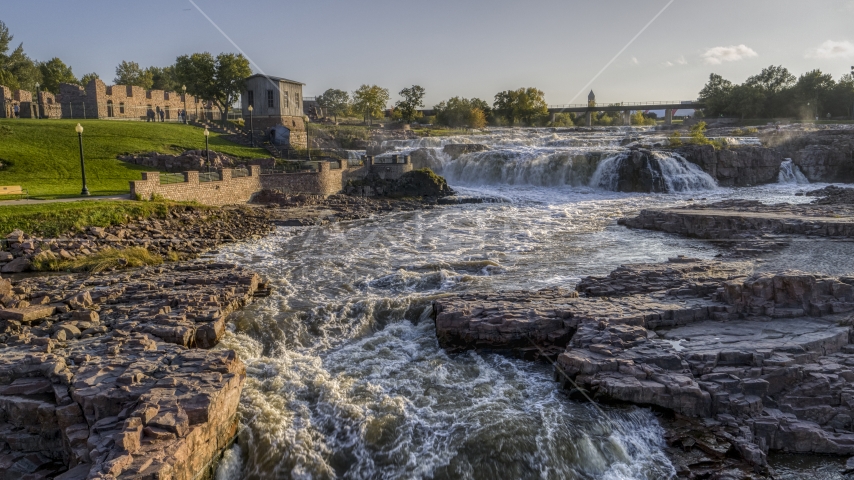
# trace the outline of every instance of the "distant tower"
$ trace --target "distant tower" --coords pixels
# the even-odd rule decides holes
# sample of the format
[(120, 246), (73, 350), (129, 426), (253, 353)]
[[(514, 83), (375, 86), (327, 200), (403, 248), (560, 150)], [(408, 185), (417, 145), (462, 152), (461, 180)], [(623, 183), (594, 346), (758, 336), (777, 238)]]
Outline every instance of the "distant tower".
[(588, 96), (588, 106), (591, 107), (595, 106), (596, 102), (595, 101), (595, 95), (593, 91), (591, 90)]

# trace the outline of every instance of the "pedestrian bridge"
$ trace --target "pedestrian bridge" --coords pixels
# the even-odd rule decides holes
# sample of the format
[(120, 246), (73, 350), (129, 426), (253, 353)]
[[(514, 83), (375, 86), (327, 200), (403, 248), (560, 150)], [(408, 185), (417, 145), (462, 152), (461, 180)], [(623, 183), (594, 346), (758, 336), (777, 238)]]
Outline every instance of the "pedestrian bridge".
[(665, 110), (665, 124), (672, 124), (672, 119), (673, 115), (677, 110), (684, 109), (701, 109), (706, 106), (703, 102), (696, 100), (689, 100), (687, 101), (657, 101), (635, 102), (619, 102), (615, 103), (599, 102), (592, 101), (587, 103), (580, 104), (551, 105), (547, 107), (553, 122), (557, 113), (584, 113), (587, 121), (587, 125), (592, 125), (592, 114), (596, 112), (623, 112), (623, 124), (630, 125), (630, 115), (632, 111)]

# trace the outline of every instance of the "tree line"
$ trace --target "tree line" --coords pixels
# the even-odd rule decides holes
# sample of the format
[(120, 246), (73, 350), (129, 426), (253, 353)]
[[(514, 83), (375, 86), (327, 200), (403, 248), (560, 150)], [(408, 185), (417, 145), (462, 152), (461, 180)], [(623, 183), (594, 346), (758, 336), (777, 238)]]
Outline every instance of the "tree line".
[(704, 87), (699, 94), (699, 99), (707, 105), (702, 113), (705, 117), (734, 116), (745, 118), (778, 118), (793, 117), (802, 118), (851, 117), (854, 106), (854, 76), (845, 73), (838, 81), (834, 81), (832, 75), (824, 73), (817, 69), (805, 73), (797, 77), (781, 66), (772, 66), (763, 69), (759, 74), (750, 77), (743, 83), (737, 84), (725, 79), (720, 75), (712, 73)]
[[(550, 119), (543, 92), (535, 88), (521, 88), (517, 90), (508, 90), (497, 94), (492, 105), (481, 99), (473, 98), (454, 97), (433, 106), (434, 116), (422, 120), (432, 123), (454, 127), (481, 128), (489, 125), (519, 125), (532, 126), (544, 124)], [(363, 85), (351, 94), (341, 89), (329, 89), (315, 99), (324, 110), (325, 114), (337, 120), (338, 116), (359, 115), (367, 122), (390, 115), (392, 119), (400, 120), (409, 123), (422, 119), (423, 98), (426, 92), (423, 87), (416, 85), (402, 89), (399, 94), (402, 99), (394, 104), (393, 108), (387, 112), (386, 107), (390, 98), (388, 89), (373, 85)]]

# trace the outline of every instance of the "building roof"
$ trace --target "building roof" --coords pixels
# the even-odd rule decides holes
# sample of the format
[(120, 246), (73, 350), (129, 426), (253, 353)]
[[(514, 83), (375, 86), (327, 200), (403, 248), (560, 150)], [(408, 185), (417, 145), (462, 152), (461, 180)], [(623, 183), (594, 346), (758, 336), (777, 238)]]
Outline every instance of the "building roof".
[(282, 81), (295, 84), (304, 85), (306, 84), (300, 82), (280, 77), (273, 76), (271, 75), (255, 74), (248, 77), (247, 76), (247, 80), (253, 78), (260, 77), (267, 78), (274, 81)]
[(595, 95), (593, 91), (591, 90), (588, 96), (589, 101), (590, 100), (595, 99)]

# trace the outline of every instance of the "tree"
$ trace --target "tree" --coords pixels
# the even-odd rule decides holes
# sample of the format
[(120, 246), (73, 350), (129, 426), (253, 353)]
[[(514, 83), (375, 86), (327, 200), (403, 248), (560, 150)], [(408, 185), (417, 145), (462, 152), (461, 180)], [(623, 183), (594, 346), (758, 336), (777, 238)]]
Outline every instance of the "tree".
[(767, 118), (785, 116), (791, 112), (792, 103), (791, 92), (791, 88), (795, 83), (796, 77), (789, 72), (785, 67), (772, 65), (764, 69), (757, 75), (749, 77), (744, 84), (745, 85), (759, 89), (765, 97), (764, 106), (760, 116)]
[(207, 52), (178, 57), (174, 68), (175, 78), (187, 87), (188, 93), (210, 102), (219, 109), (223, 122), (227, 121), (227, 115), (230, 107), (237, 99), (244, 89), (246, 78), (252, 74), (248, 59), (241, 54), (221, 53), (215, 58)]
[(39, 64), (39, 68), (41, 72), (42, 80), (42, 89), (55, 94), (59, 92), (59, 87), (60, 83), (66, 83), (77, 84), (78, 82), (72, 71), (72, 69), (62, 62), (57, 56), (52, 59)]
[(153, 80), (151, 72), (140, 68), (139, 63), (123, 61), (116, 67), (116, 76), (113, 81), (117, 85), (127, 85), (140, 87), (147, 90), (151, 89), (153, 84)]
[(85, 86), (89, 84), (92, 80), (98, 79), (100, 78), (98, 74), (93, 72), (93, 73), (84, 74), (80, 79), (80, 85)]
[(146, 75), (150, 75), (152, 82), (151, 89), (159, 90), (180, 92), (182, 86), (175, 76), (174, 66), (160, 67), (152, 67), (147, 68), (145, 71)]
[(496, 94), (494, 104), (495, 112), (507, 119), (508, 123), (512, 126), (518, 120), (527, 125), (533, 125), (549, 115), (547, 105), (544, 99), (544, 93), (536, 88), (521, 88), (516, 90), (509, 90)]
[(362, 115), (366, 122), (375, 118), (380, 118), (390, 98), (388, 90), (375, 85), (363, 85), (353, 93), (353, 108)]
[(425, 95), (425, 90), (422, 86), (414, 85), (412, 87), (403, 89), (398, 93), (404, 99), (396, 102), (395, 107), (400, 110), (402, 119), (407, 123), (411, 123), (417, 117), (419, 113), (417, 109), (424, 106), (423, 102), (423, 98)]
[(821, 116), (825, 105), (829, 99), (835, 84), (830, 74), (823, 74), (820, 70), (816, 69), (801, 75), (794, 87), (796, 98), (803, 105), (809, 104), (806, 113), (811, 117), (813, 114)]
[(37, 64), (24, 53), (23, 44), (21, 44), (10, 54), (8, 53), (13, 37), (4, 23), (0, 20), (0, 84), (8, 87), (13, 90), (18, 89), (22, 89), (33, 91), (36, 89), (35, 84), (41, 82), (41, 72)]
[(709, 80), (700, 92), (698, 98), (706, 105), (704, 112), (710, 116), (716, 116), (720, 114), (727, 113), (731, 104), (730, 97), (733, 88), (733, 84), (719, 75), (712, 73), (709, 78)]
[(350, 95), (345, 91), (337, 89), (327, 89), (325, 92), (316, 98), (319, 105), (326, 111), (326, 115), (332, 115), (336, 124), (337, 124), (337, 116), (342, 115), (348, 111), (350, 107)]
[(452, 127), (459, 127), (482, 128), (488, 123), (487, 114), (484, 110), (485, 102), (476, 98), (472, 99), (468, 99), (460, 97), (454, 97), (433, 107), (436, 114), (436, 123)]
[(838, 116), (845, 115), (850, 118), (854, 118), (854, 75), (849, 73), (842, 76), (836, 84), (832, 92), (829, 106), (831, 113)]
[(748, 118), (758, 118), (765, 108), (766, 96), (761, 87), (755, 86), (747, 83), (733, 87), (729, 95), (730, 104), (727, 110), (738, 115), (743, 119)]

